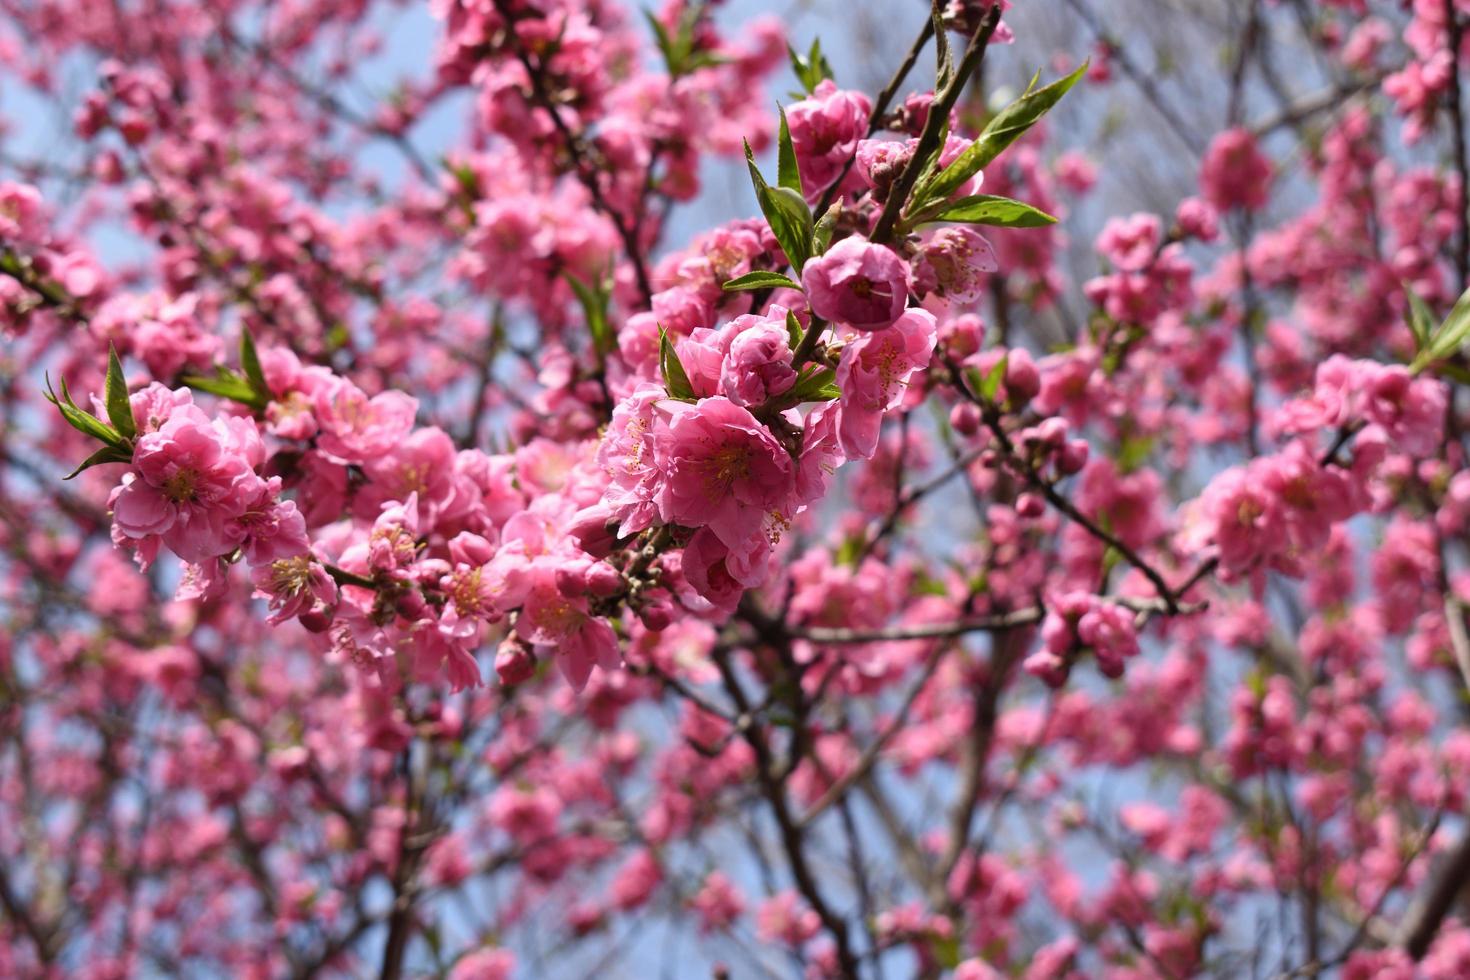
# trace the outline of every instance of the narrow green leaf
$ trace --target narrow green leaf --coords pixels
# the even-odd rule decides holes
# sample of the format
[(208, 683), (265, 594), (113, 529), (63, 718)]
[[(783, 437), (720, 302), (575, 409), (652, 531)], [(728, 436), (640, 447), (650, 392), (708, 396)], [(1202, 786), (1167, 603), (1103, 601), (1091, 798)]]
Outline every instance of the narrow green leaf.
[(109, 420), (122, 438), (131, 439), (136, 435), (136, 427), (131, 408), (126, 380), (115, 347), (109, 343), (108, 367), (104, 387), (104, 402)]
[(182, 383), (191, 388), (257, 408), (264, 408), (268, 402), (262, 401), (243, 376), (228, 368), (220, 367), (214, 377), (187, 375), (181, 378)]
[(788, 310), (786, 316), (786, 324), (788, 331), (789, 344), (793, 351), (799, 346), (803, 336), (803, 327), (793, 311)]
[(1030, 90), (993, 117), (973, 143), (957, 158), (915, 193), (915, 204), (919, 207), (930, 201), (946, 198), (986, 166), (1049, 111), (1071, 89), (1087, 70), (1089, 62), (1084, 62), (1077, 70), (1040, 90)]
[(1434, 329), (1434, 318), (1432, 312), (1422, 298), (1406, 282), (1403, 286), (1409, 305), (1407, 323), (1414, 337), (1416, 354), (1424, 350), (1427, 346)]
[(674, 42), (670, 37), (666, 28), (652, 11), (645, 10), (644, 15), (654, 34), (656, 44), (665, 62), (665, 66), (671, 76), (677, 75), (675, 70), (677, 57), (674, 47)]
[(807, 52), (804, 56), (788, 44), (788, 51), (793, 72), (807, 95), (811, 94), (821, 82), (833, 78), (832, 67), (822, 51), (819, 38), (814, 38)]
[(242, 329), (240, 341), (240, 360), (245, 379), (252, 392), (264, 403), (268, 404), (272, 398), (272, 394), (266, 381), (252, 335), (248, 329)]
[(813, 236), (813, 226), (810, 208), (800, 193), (786, 187), (770, 188), (755, 163), (748, 141), (745, 145), (748, 166), (761, 210), (793, 268), (798, 274), (805, 263), (811, 256), (811, 244)]
[(681, 400), (690, 401), (698, 400), (685, 370), (666, 331), (660, 325), (660, 365), (666, 388), (671, 397)]
[(841, 397), (842, 392), (835, 382), (835, 373), (831, 368), (808, 366), (804, 369), (789, 394), (800, 402), (836, 400)]
[(790, 262), (793, 270), (799, 272), (812, 255), (814, 228), (810, 208), (801, 194), (786, 187), (768, 187), (763, 195), (762, 208), (765, 215)]
[(61, 379), (62, 394), (58, 397), (52, 388), (48, 376), (46, 397), (61, 413), (66, 421), (76, 430), (113, 446), (122, 441), (121, 435), (112, 427), (90, 413), (76, 406), (70, 395), (65, 380)]
[(919, 223), (942, 221), (970, 223), (1004, 227), (1023, 228), (1041, 227), (1056, 223), (1056, 218), (1030, 205), (1004, 197), (988, 195), (972, 195), (960, 199), (948, 205), (920, 216)]
[(595, 351), (601, 357), (606, 357), (616, 344), (609, 324), (607, 314), (609, 295), (604, 285), (593, 286), (570, 272), (564, 272), (563, 276), (573, 290), (583, 311)]
[(778, 106), (779, 121), (778, 140), (778, 186), (791, 189), (804, 197), (804, 193), (796, 155), (784, 107)]
[(1416, 373), (1431, 364), (1455, 353), (1470, 335), (1470, 290), (1467, 290), (1457, 301), (1447, 317), (1430, 339), (1427, 345), (1416, 358), (1411, 368)]
[(771, 288), (789, 288), (800, 289), (801, 285), (785, 275), (769, 271), (761, 270), (748, 273), (735, 279), (730, 280), (724, 283), (722, 288), (726, 291), (730, 292)]
[(996, 400), (1008, 366), (1008, 355), (1003, 357), (987, 371), (981, 380), (978, 393), (982, 399), (992, 402)]
[(132, 459), (132, 449), (121, 445), (107, 445), (96, 451), (63, 479), (70, 480), (82, 472), (94, 466), (113, 462), (130, 463)]
[(812, 251), (813, 256), (819, 256), (825, 254), (830, 245), (841, 210), (841, 202), (834, 202), (816, 223), (813, 234)]

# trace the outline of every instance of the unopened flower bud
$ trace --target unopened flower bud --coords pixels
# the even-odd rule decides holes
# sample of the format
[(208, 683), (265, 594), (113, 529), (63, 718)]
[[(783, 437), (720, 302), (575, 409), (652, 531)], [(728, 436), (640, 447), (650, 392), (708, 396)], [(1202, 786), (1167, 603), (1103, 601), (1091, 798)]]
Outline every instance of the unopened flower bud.
[(598, 562), (591, 565), (586, 574), (586, 587), (593, 595), (605, 598), (617, 594), (624, 587), (624, 581), (620, 572), (605, 562)]
[(529, 650), (517, 640), (508, 639), (500, 644), (495, 657), (495, 669), (502, 684), (509, 685), (516, 685), (524, 682), (532, 677), (535, 671), (535, 662)]
[(1077, 439), (1068, 442), (1058, 457), (1057, 468), (1064, 475), (1072, 475), (1081, 471), (1086, 464), (1090, 451), (1089, 445), (1085, 440)]
[(1045, 504), (1042, 498), (1035, 494), (1029, 492), (1020, 494), (1016, 501), (1015, 508), (1017, 514), (1024, 518), (1033, 519), (1041, 517), (1045, 512)]
[(973, 435), (979, 430), (981, 419), (978, 407), (968, 402), (963, 402), (954, 406), (950, 413), (950, 423), (954, 430), (962, 435)]
[(672, 624), (674, 616), (674, 610), (671, 602), (667, 598), (659, 597), (645, 604), (638, 611), (639, 618), (647, 629), (654, 632), (661, 632)]

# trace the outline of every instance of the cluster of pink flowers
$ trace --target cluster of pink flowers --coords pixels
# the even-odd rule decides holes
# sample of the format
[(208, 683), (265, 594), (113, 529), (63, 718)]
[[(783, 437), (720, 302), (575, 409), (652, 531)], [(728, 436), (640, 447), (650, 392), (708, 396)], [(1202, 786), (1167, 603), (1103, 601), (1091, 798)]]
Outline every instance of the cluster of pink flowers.
[[(437, 0), (433, 63), (388, 85), (414, 32), (382, 31), (386, 5), (249, 1), (115, 22), (69, 0), (33, 0), (0, 27), (0, 83), (52, 101), (76, 138), (59, 160), (29, 160), (25, 137), (0, 158), (0, 407), (11, 422), (0, 468), (0, 975), (437, 973), (500, 980), (527, 968), (594, 975), (664, 922), (696, 973), (1157, 979), (1275, 959), (1270, 973), (1456, 977), (1470, 974), (1470, 928), (1450, 902), (1463, 863), (1470, 745), (1459, 706), (1470, 659), (1470, 483), (1461, 404), (1470, 258), (1454, 96), (1470, 63), (1470, 0), (1263, 5), (1250, 17), (1225, 132), (1210, 133), (1135, 36), (1098, 37), (1099, 0), (1028, 38), (1040, 14), (989, 0), (883, 10), (950, 54), (911, 59), (890, 91), (864, 92), (769, 18), (732, 31), (719, 2), (664, 0), (645, 16), (618, 0)], [(1102, 112), (1095, 85), (1125, 106), (1143, 83), (1154, 107), (1126, 117), (1129, 139), (1074, 145)], [(752, 178), (742, 218), (687, 207), (725, 166)], [(1096, 55), (1090, 68), (1024, 85), (1057, 48)], [(1186, 50), (1175, 71), (1209, 87), (1215, 62)], [(1284, 899), (1303, 911), (1262, 926), (1254, 911)], [(1130, 186), (1140, 145), (1163, 179)], [(995, 43), (975, 97), (981, 30)], [(90, 66), (95, 83), (74, 93), (71, 66)]]

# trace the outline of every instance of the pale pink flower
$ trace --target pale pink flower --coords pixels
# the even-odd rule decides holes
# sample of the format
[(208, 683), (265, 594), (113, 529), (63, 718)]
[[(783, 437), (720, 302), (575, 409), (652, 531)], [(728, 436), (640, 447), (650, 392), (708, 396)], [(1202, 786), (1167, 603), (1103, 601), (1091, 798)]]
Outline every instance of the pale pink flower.
[(418, 403), (416, 399), (399, 391), (386, 391), (370, 398), (359, 387), (344, 379), (322, 386), (316, 393), (314, 403), (320, 431), (317, 445), (321, 451), (344, 463), (360, 463), (375, 459), (395, 449), (412, 430)]
[(890, 330), (860, 336), (843, 350), (836, 374), (837, 383), (841, 391), (841, 418), (838, 431), (843, 451), (852, 459), (870, 459), (876, 450), (883, 415), (901, 402), (911, 377), (928, 365), (936, 343), (937, 330), (935, 317), (927, 311), (915, 308), (905, 312)]

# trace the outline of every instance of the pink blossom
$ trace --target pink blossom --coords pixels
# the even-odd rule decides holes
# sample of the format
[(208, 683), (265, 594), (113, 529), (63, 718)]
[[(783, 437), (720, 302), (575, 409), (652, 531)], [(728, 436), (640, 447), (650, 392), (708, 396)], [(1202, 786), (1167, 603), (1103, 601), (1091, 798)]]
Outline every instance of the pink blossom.
[(253, 423), (237, 418), (210, 419), (190, 404), (177, 408), (157, 430), (139, 436), (133, 458), (134, 469), (109, 499), (116, 532), (134, 541), (156, 537), (187, 562), (197, 562), (231, 553), (245, 537), (235, 520), (245, 512), (246, 503), (263, 483), (253, 468), (260, 463), (262, 450)]
[(1273, 170), (1270, 161), (1261, 153), (1254, 138), (1248, 130), (1238, 128), (1225, 131), (1214, 137), (1206, 153), (1200, 172), (1200, 185), (1203, 196), (1221, 212), (1237, 207), (1251, 211), (1260, 210), (1266, 204)]
[(662, 521), (692, 527), (707, 527), (731, 549), (741, 549), (763, 534), (762, 525), (767, 515), (789, 515), (794, 512), (792, 463), (790, 455), (749, 412), (723, 397), (713, 397), (692, 405), (676, 402), (659, 403), (653, 438), (659, 471), (656, 501)]
[(983, 274), (998, 271), (994, 250), (985, 238), (968, 227), (945, 227), (932, 233), (921, 248), (914, 274), (916, 287), (922, 290), (937, 291), (951, 301), (959, 303), (974, 303), (982, 297), (985, 281)]
[(315, 398), (315, 409), (319, 426), (318, 447), (325, 453), (344, 463), (360, 463), (375, 459), (394, 449), (412, 428), (418, 401), (403, 393), (389, 390), (371, 398), (350, 382), (340, 380), (318, 389)]
[(839, 90), (831, 80), (823, 80), (809, 97), (786, 107), (786, 113), (791, 137), (806, 194), (812, 200), (819, 198), (824, 189), (836, 179), (854, 155), (859, 141), (866, 136), (871, 105), (867, 96), (861, 92)]
[(892, 326), (905, 309), (908, 295), (908, 268), (902, 259), (890, 248), (853, 236), (838, 242), (823, 255), (808, 262), (802, 271), (802, 282), (807, 292), (813, 313), (823, 318), (861, 331), (877, 331)]
[(877, 448), (878, 436), (884, 414), (899, 404), (913, 375), (927, 366), (936, 344), (937, 333), (935, 316), (922, 309), (912, 309), (903, 314), (889, 331), (860, 335), (844, 348), (836, 373), (837, 384), (842, 391), (839, 435), (843, 451), (852, 459), (870, 459)]

